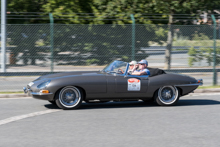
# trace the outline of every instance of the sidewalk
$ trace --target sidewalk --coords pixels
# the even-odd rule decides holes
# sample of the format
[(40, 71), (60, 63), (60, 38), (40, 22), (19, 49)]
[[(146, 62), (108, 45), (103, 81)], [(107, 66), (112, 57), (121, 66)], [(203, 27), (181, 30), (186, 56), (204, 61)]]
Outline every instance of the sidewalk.
[[(189, 93), (193, 95), (194, 94), (210, 93), (220, 93), (220, 88), (214, 88), (212, 89), (197, 89), (193, 92), (195, 93)], [(27, 97), (32, 97), (27, 95), (28, 94), (0, 94), (0, 98), (12, 98)]]

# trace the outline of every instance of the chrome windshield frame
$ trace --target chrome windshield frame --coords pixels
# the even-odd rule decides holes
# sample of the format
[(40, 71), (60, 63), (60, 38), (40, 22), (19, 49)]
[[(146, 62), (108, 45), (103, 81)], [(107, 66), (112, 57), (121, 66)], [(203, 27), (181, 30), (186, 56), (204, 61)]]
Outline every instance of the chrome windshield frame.
[[(129, 67), (129, 64), (126, 62), (118, 60), (116, 60), (112, 62), (103, 69), (102, 72), (109, 73), (107, 74), (121, 75), (123, 76), (126, 75)], [(126, 65), (125, 70), (123, 74), (120, 74), (116, 72), (109, 70), (110, 71), (106, 70), (111, 66), (115, 64), (112, 64), (115, 62), (122, 62), (126, 63)], [(124, 69), (124, 68), (123, 67), (123, 69)]]

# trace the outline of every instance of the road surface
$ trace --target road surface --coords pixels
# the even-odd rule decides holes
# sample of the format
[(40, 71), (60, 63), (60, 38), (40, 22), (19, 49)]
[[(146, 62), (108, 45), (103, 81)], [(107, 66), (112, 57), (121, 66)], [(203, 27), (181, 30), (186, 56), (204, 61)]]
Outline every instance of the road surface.
[(208, 147), (216, 147), (220, 146), (219, 140), (220, 136), (220, 93), (214, 94), (207, 94), (187, 96), (181, 98), (177, 106), (167, 107), (163, 107), (152, 104), (146, 104), (140, 101), (136, 102), (113, 102), (98, 104), (83, 104), (80, 110), (62, 110), (45, 101), (28, 98), (0, 99), (0, 147), (8, 146), (21, 147), (27, 146), (36, 147), (76, 146), (87, 147), (129, 147), (144, 147), (148, 146), (163, 147), (187, 147), (191, 146)]

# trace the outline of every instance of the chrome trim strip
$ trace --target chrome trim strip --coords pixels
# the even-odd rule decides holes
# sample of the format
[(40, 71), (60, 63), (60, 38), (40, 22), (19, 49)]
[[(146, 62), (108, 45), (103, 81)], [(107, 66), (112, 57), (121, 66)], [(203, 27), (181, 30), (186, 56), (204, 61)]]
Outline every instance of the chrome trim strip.
[(202, 83), (198, 83), (194, 84), (189, 84), (177, 85), (173, 85), (176, 86), (199, 86), (204, 84)]
[(54, 93), (44, 93), (34, 92), (29, 93), (32, 95), (52, 95)]
[(126, 69), (123, 75), (124, 76), (128, 75), (129, 63), (127, 63)]

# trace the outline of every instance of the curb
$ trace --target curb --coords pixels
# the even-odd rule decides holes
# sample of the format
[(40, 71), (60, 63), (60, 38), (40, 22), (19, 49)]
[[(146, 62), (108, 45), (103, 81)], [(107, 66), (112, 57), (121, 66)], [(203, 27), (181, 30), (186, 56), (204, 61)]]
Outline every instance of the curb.
[[(196, 89), (194, 92), (194, 94), (205, 93), (220, 93), (220, 88), (214, 88), (212, 89)], [(26, 94), (0, 94), (0, 98), (11, 98), (26, 97), (30, 97), (31, 99), (31, 96), (29, 96)], [(193, 94), (192, 92), (191, 94)]]

